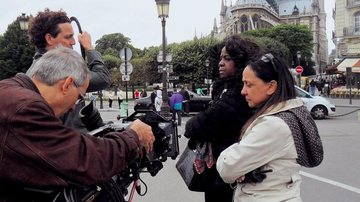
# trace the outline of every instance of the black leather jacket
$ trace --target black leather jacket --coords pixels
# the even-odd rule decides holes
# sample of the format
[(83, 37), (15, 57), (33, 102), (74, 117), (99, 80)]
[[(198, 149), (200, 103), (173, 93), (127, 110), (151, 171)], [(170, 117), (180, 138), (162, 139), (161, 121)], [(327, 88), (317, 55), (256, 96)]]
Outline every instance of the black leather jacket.
[(239, 141), (239, 137), (240, 131), (245, 122), (250, 118), (253, 113), (249, 107), (245, 99), (241, 94), (242, 84), (238, 78), (233, 77), (226, 79), (219, 79), (214, 83), (213, 98), (213, 103), (208, 109), (200, 113), (189, 120), (186, 125), (185, 136), (190, 139), (189, 146), (193, 149), (195, 141), (196, 142), (212, 141), (213, 153), (215, 160), (223, 150), (235, 142)]

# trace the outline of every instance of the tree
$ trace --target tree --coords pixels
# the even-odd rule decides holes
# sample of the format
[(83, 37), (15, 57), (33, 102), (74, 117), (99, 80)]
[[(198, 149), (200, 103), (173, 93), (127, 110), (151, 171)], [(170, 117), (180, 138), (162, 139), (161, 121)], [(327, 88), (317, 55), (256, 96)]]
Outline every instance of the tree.
[(31, 66), (32, 62), (32, 58), (35, 52), (35, 47), (30, 43), (26, 33), (26, 31), (21, 30), (19, 25), (19, 21), (16, 19), (13, 23), (8, 26), (7, 30), (4, 35), (0, 36), (0, 79), (3, 79), (11, 77), (20, 72), (26, 72), (29, 67)]
[[(179, 44), (172, 44), (170, 48), (173, 56), (172, 65), (173, 63), (173, 70), (175, 75), (179, 75), (179, 83), (191, 83), (195, 82), (198, 86), (204, 84), (204, 80), (206, 77), (206, 71), (209, 71), (209, 75), (211, 75), (213, 64), (212, 58), (210, 55), (212, 48), (219, 42), (215, 39), (210, 37), (203, 37), (205, 38), (195, 39), (190, 41), (186, 41)], [(206, 58), (210, 60), (210, 65), (209, 70), (206, 69), (205, 62)], [(219, 59), (219, 54), (215, 57)]]
[(298, 25), (282, 24), (277, 26), (276, 26), (269, 29), (253, 30), (245, 32), (244, 35), (248, 35), (256, 37), (266, 37), (274, 39), (280, 42), (286, 46), (289, 50), (292, 57), (293, 61), (296, 61), (297, 55), (297, 51), (301, 51), (303, 56), (307, 56), (310, 57), (313, 49), (313, 40), (312, 36), (311, 31), (307, 26), (303, 25)]
[(290, 66), (290, 65), (292, 61), (292, 57), (288, 48), (282, 43), (274, 39), (267, 37), (260, 37), (258, 38), (254, 38), (254, 40), (255, 40), (265, 48), (266, 52), (270, 52), (283, 58), (288, 65)]
[(111, 34), (103, 35), (100, 39), (95, 42), (96, 46), (95, 49), (99, 51), (102, 54), (110, 54), (114, 56), (119, 56), (119, 52), (122, 48), (127, 47), (131, 49), (134, 57), (142, 53), (141, 50), (136, 48), (131, 45), (131, 39), (127, 37), (120, 33), (115, 33)]
[[(303, 75), (306, 75), (314, 73), (315, 75), (315, 71), (313, 68), (314, 63), (311, 59), (313, 48), (313, 39), (311, 31), (307, 26), (303, 25), (298, 25), (283, 24), (276, 26), (269, 29), (253, 30), (245, 32), (244, 31), (244, 35), (258, 37), (267, 37), (275, 40), (280, 42), (286, 46), (289, 51), (290, 55), (289, 64), (293, 64), (292, 67), (298, 66), (297, 52), (300, 51), (302, 56), (300, 63), (304, 68), (304, 72)], [(277, 48), (273, 50), (279, 51), (281, 49)], [(274, 47), (273, 45), (270, 46)]]

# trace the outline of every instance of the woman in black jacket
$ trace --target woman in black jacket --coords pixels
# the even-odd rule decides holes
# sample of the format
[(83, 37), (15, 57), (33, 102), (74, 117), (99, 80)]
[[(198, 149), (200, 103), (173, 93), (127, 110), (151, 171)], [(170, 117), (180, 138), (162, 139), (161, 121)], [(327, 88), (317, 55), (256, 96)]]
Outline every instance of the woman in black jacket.
[[(260, 58), (263, 52), (259, 45), (249, 39), (243, 38), (238, 35), (234, 35), (225, 39), (225, 44), (221, 51), (219, 66), (219, 72), (220, 78), (214, 82), (212, 91), (213, 103), (208, 109), (200, 113), (189, 120), (186, 125), (185, 136), (190, 139), (188, 144), (190, 148), (195, 149), (197, 143), (211, 142), (213, 155), (215, 161), (223, 150), (232, 144), (238, 141), (240, 131), (245, 122), (251, 117), (252, 111), (248, 106), (246, 100), (241, 94), (241, 90), (243, 85), (242, 78), (242, 72), (249, 61), (254, 61)], [(232, 202), (233, 191), (229, 184), (224, 183), (216, 170), (215, 164), (208, 170), (206, 170), (207, 181), (209, 186), (205, 192), (205, 202)]]

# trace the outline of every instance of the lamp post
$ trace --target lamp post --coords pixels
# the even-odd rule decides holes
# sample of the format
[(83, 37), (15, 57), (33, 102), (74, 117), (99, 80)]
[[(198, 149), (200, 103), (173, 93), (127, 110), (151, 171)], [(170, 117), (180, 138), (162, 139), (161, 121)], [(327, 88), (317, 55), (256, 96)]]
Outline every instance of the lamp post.
[(207, 59), (205, 60), (206, 72), (206, 79), (207, 91), (207, 95), (209, 95), (209, 89), (210, 91), (209, 83), (210, 85), (208, 73), (209, 65), (209, 60)]
[(158, 16), (161, 20), (162, 24), (162, 68), (162, 84), (163, 82), (162, 98), (161, 115), (166, 116), (170, 116), (170, 108), (168, 103), (167, 86), (167, 78), (166, 57), (166, 39), (165, 32), (166, 18), (168, 17), (169, 11), (169, 4), (170, 0), (155, 0), (157, 6)]
[[(298, 66), (300, 66), (301, 53), (302, 52), (298, 51), (297, 52)], [(301, 74), (298, 74), (298, 85), (301, 89)]]
[(18, 17), (19, 25), (20, 25), (20, 29), (24, 31), (28, 30), (29, 24), (29, 17), (25, 15), (27, 14), (23, 13), (22, 14), (22, 15)]

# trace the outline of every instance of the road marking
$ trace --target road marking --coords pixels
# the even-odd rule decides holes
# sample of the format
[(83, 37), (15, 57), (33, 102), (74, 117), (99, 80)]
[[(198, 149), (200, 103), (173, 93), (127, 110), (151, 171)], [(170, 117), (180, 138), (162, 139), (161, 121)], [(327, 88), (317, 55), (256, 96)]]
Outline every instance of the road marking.
[(308, 177), (319, 181), (333, 185), (350, 191), (354, 192), (358, 194), (360, 194), (360, 189), (355, 187), (338, 182), (325, 178), (311, 174), (306, 172), (300, 171), (300, 174), (306, 177)]

